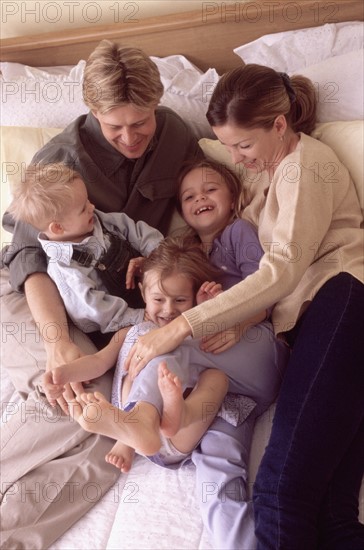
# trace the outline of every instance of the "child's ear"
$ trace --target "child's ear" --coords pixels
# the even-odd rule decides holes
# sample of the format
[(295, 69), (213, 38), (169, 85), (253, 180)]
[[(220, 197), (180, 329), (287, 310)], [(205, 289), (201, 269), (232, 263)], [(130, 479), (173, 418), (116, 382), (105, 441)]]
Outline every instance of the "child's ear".
[(56, 237), (58, 237), (64, 234), (64, 229), (62, 225), (58, 222), (53, 221), (53, 222), (50, 223), (48, 227), (48, 233), (55, 236)]

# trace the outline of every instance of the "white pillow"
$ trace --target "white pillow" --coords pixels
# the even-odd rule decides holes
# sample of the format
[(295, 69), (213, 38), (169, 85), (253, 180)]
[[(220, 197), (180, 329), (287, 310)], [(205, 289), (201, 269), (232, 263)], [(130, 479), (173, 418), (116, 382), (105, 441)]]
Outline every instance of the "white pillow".
[(162, 58), (151, 57), (158, 67), (164, 87), (164, 94), (161, 100), (161, 105), (169, 107), (180, 115), (183, 120), (188, 124), (197, 138), (209, 137), (213, 139), (214, 135), (206, 118), (206, 113), (213, 90), (219, 79), (219, 76), (215, 69), (209, 69), (204, 73), (197, 68), (183, 56), (179, 55)]
[[(363, 160), (364, 140), (364, 121), (359, 120), (355, 121), (343, 121), (318, 124), (313, 132), (312, 136), (326, 144), (332, 148), (340, 160), (348, 169), (355, 185), (361, 207), (364, 215), (364, 164)], [(203, 139), (199, 141), (201, 147), (207, 156), (226, 165), (237, 172), (241, 178), (244, 172), (239, 171), (239, 165), (234, 165), (225, 147), (217, 140)], [(249, 176), (247, 179), (249, 184)]]
[[(11, 188), (14, 183), (19, 181), (24, 174), (26, 167), (30, 162), (37, 151), (52, 138), (63, 130), (62, 129), (52, 128), (38, 128), (26, 127), (2, 126), (0, 130), (1, 134), (0, 147), (1, 145), (1, 162), (0, 166), (1, 172), (1, 219), (11, 200)], [(12, 236), (4, 230), (1, 225), (1, 248), (6, 244), (11, 242)]]
[(364, 50), (361, 49), (337, 56), (329, 58), (317, 64), (296, 71), (296, 73), (308, 77), (314, 84), (316, 88), (318, 103), (317, 118), (318, 122), (324, 122), (362, 120), (364, 117)]
[(265, 35), (259, 39), (234, 49), (235, 53), (246, 63), (255, 63), (270, 66), (276, 70), (289, 73), (298, 71), (302, 68), (318, 63), (328, 58), (363, 48), (364, 40), (364, 32), (363, 25), (361, 21), (355, 22), (329, 23), (316, 27), (270, 34)]
[(335, 152), (339, 159), (348, 169), (354, 182), (363, 214), (364, 217), (364, 162), (363, 158), (364, 144), (364, 121), (360, 120), (354, 121), (340, 121), (321, 124), (317, 124), (312, 136), (330, 146)]
[(58, 127), (64, 127), (77, 117), (89, 111), (82, 99), (82, 78), (85, 61), (80, 61), (76, 66), (47, 68), (38, 68), (12, 63), (0, 63), (2, 76), (0, 80), (1, 98), (1, 124), (5, 126)]
[[(0, 63), (2, 75), (0, 79), (1, 95), (1, 124), (6, 126), (56, 127), (61, 128), (65, 127), (77, 117), (89, 111), (82, 99), (82, 80), (85, 61), (80, 61), (77, 66), (69, 67), (36, 68), (14, 63)], [(215, 70), (211, 69), (204, 73), (197, 68), (183, 56), (171, 56), (164, 58), (152, 57), (160, 72), (165, 91), (160, 104), (169, 107), (178, 113), (191, 128), (198, 139), (202, 137), (214, 137), (205, 115), (212, 91), (219, 78)]]

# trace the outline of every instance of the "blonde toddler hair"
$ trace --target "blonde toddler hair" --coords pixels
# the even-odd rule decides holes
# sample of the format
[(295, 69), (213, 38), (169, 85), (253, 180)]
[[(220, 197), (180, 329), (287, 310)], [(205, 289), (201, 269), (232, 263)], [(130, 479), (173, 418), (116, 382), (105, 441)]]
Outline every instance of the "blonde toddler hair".
[(53, 163), (49, 164), (37, 164), (29, 165), (26, 170), (24, 179), (16, 184), (13, 189), (13, 199), (8, 211), (17, 222), (19, 220), (30, 224), (39, 230), (45, 230), (52, 221), (59, 221), (63, 214), (66, 212), (73, 200), (73, 180), (82, 178), (79, 173), (71, 168), (61, 163)]

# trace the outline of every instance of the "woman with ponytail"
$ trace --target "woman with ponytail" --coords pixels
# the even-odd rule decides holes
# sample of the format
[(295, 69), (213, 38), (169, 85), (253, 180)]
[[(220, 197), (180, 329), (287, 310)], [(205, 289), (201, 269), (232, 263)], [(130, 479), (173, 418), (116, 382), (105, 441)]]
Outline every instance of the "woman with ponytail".
[(272, 319), (275, 331), (291, 347), (291, 355), (278, 398), (271, 436), (260, 466), (254, 488), (255, 523), (259, 549), (311, 550), (320, 549), (358, 550), (364, 548), (364, 526), (358, 522), (358, 497), (364, 466), (364, 380), (362, 335), (364, 331), (363, 240), (362, 216), (356, 191), (348, 171), (329, 147), (310, 136), (315, 124), (316, 101), (314, 87), (310, 81), (300, 76), (289, 77), (270, 68), (251, 64), (229, 72), (221, 78), (211, 98), (207, 117), (217, 138), (226, 146), (234, 162), (241, 164), (254, 175), (251, 186), (256, 195), (243, 214), (255, 222), (264, 254), (255, 273), (213, 299), (186, 312), (167, 326), (141, 338), (130, 354), (130, 365), (135, 364), (135, 356), (144, 357), (139, 368), (154, 356), (173, 349), (188, 335), (203, 336), (205, 327), (229, 327), (250, 317), (260, 310), (273, 306)]

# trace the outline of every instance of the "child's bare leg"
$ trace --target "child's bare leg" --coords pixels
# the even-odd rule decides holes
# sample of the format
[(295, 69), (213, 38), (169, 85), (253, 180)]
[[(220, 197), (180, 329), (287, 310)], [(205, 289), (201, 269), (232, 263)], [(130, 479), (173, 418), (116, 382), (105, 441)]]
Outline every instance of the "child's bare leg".
[[(105, 461), (113, 465), (124, 473), (127, 473), (130, 469), (134, 458), (135, 450), (119, 440), (114, 444), (112, 448), (105, 457)], [(131, 377), (127, 374), (122, 378), (121, 398), (121, 402), (124, 404), (126, 401), (131, 389), (132, 383)]]
[(99, 433), (120, 441), (146, 455), (152, 455), (159, 451), (161, 445), (159, 431), (159, 427), (160, 421), (158, 412), (153, 405), (143, 402), (138, 403), (134, 408), (129, 411), (123, 411), (115, 407), (99, 392), (93, 393), (83, 393), (79, 399), (68, 399), (70, 414), (86, 431), (94, 433)]
[(181, 421), (180, 429), (174, 435), (170, 437), (171, 441), (179, 451), (187, 453), (193, 450), (215, 418), (228, 389), (228, 379), (224, 373), (215, 369), (207, 369), (202, 373), (196, 386), (183, 403), (184, 403), (183, 411), (180, 417)]
[(161, 362), (158, 367), (158, 386), (163, 399), (163, 410), (162, 417), (160, 421), (160, 427), (161, 433), (167, 437), (175, 435), (183, 423), (183, 419), (185, 408), (185, 404), (183, 398), (183, 392), (180, 379), (168, 370), (166, 362)]
[(116, 441), (110, 452), (106, 455), (105, 460), (109, 463), (113, 465), (124, 473), (129, 472), (132, 464), (135, 452), (134, 449), (126, 445), (121, 441)]

